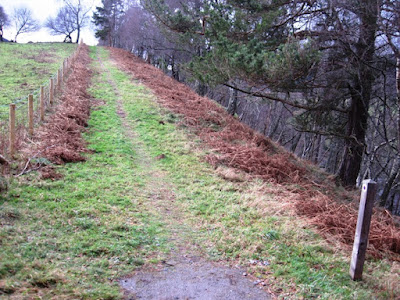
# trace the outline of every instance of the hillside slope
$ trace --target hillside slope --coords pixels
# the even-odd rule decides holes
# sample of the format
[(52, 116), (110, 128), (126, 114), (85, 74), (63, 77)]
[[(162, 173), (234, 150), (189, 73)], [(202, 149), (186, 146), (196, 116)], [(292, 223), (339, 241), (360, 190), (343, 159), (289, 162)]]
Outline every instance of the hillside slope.
[[(298, 214), (308, 217), (312, 223), (318, 227), (321, 233), (330, 238), (334, 238), (346, 245), (352, 246), (357, 218), (357, 197), (343, 191), (339, 193), (333, 181), (324, 173), (308, 163), (297, 159), (290, 153), (254, 131), (231, 116), (212, 100), (199, 96), (186, 86), (170, 78), (157, 69), (151, 66), (127, 52), (119, 49), (111, 49), (112, 56), (119, 64), (122, 69), (130, 73), (154, 91), (158, 97), (160, 104), (177, 114), (182, 116), (184, 124), (192, 129), (207, 145), (212, 151), (204, 158), (215, 167), (225, 166), (242, 171), (254, 178), (261, 178), (267, 182), (284, 185), (286, 190), (290, 191), (292, 202)], [(376, 211), (371, 226), (369, 253), (377, 257), (382, 257), (382, 252), (391, 252), (396, 260), (400, 260), (400, 230), (395, 224), (391, 216), (385, 212)], [(349, 200), (355, 199), (354, 203), (343, 202), (343, 197)]]
[(1, 55), (0, 64), (0, 105), (6, 105), (20, 98), (25, 98), (29, 93), (33, 93), (39, 89), (40, 85), (47, 85), (48, 81), (62, 64), (64, 59), (71, 55), (76, 48), (76, 44), (60, 43), (37, 43), (27, 44), (5, 43), (0, 43), (0, 51)]

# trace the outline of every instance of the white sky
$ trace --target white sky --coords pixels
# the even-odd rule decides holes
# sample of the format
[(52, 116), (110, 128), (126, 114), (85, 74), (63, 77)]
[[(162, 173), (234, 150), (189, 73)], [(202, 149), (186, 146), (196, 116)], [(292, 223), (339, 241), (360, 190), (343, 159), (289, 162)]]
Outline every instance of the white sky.
[[(62, 0), (0, 0), (0, 7), (1, 5), (8, 16), (10, 20), (10, 25), (4, 28), (4, 37), (9, 40), (14, 39), (15, 31), (11, 18), (14, 8), (25, 7), (31, 9), (35, 18), (43, 25), (49, 16), (55, 17), (59, 8), (63, 6)], [(17, 39), (19, 43), (26, 43), (30, 41), (35, 42), (44, 42), (55, 41), (62, 42), (66, 36), (51, 36), (47, 28), (42, 28), (40, 31), (36, 32), (20, 34)], [(91, 45), (97, 45), (97, 40), (94, 35), (94, 26), (91, 21), (92, 12), (89, 12), (90, 19), (87, 26), (81, 31), (81, 37), (86, 44)], [(92, 11), (94, 11), (96, 6), (101, 6), (101, 0), (84, 0), (85, 4), (92, 7)], [(74, 43), (76, 38), (76, 32), (72, 36)]]

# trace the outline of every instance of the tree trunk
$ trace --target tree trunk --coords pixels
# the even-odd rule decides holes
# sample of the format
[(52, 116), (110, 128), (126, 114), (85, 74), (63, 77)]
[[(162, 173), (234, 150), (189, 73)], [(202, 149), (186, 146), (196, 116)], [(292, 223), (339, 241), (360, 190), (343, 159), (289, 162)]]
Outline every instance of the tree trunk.
[(321, 145), (322, 135), (318, 134), (314, 143), (314, 147), (312, 157), (312, 161), (316, 164), (320, 163), (319, 162), (319, 157), (320, 149)]
[(387, 179), (384, 189), (380, 198), (380, 206), (385, 207), (385, 206), (392, 207), (393, 207), (393, 203), (387, 203), (389, 198), (390, 192), (395, 181), (399, 176), (400, 163), (400, 159), (397, 158), (393, 164), (391, 170), (389, 177)]
[(78, 26), (77, 29), (77, 36), (76, 43), (78, 44), (79, 43), (80, 35), (80, 26)]
[(395, 197), (393, 196), (391, 200), (391, 203), (387, 203), (391, 189), (394, 184), (399, 177), (400, 161), (400, 53), (397, 54), (396, 71), (396, 80), (397, 102), (398, 111), (397, 120), (397, 156), (392, 166), (391, 171), (384, 188), (382, 195), (380, 199), (380, 205), (383, 206), (387, 205), (388, 207), (393, 209), (394, 201)]
[(375, 46), (375, 42), (377, 26), (378, 4), (378, 0), (361, 1), (358, 14), (361, 22), (359, 39), (355, 49), (356, 55), (352, 56), (352, 69), (350, 70), (354, 75), (349, 87), (352, 103), (348, 114), (347, 133), (348, 139), (346, 139), (341, 166), (338, 174), (341, 181), (344, 186), (351, 186), (355, 185), (360, 169), (363, 156), (368, 117), (368, 111), (372, 90), (372, 85), (374, 78), (373, 70), (369, 65), (374, 60)]
[(180, 80), (179, 71), (179, 66), (175, 63), (175, 59), (173, 57), (172, 60), (171, 64), (172, 72), (172, 76), (175, 80), (180, 81), (179, 78)]
[(360, 170), (364, 149), (364, 145), (368, 116), (367, 108), (365, 104), (369, 102), (370, 95), (363, 95), (366, 96), (362, 98), (357, 94), (360, 90), (358, 87), (353, 93), (351, 109), (348, 116), (347, 134), (349, 138), (345, 142), (345, 146), (343, 152), (342, 160), (338, 175), (341, 181), (344, 186), (351, 186), (355, 185)]
[(393, 210), (393, 213), (396, 215), (400, 215), (400, 190), (396, 190), (394, 193), (393, 199), (393, 203), (397, 205), (396, 206)]
[[(233, 116), (236, 113), (237, 109), (238, 96), (238, 92), (237, 90), (233, 88), (229, 88), (229, 100), (227, 110), (229, 114)], [(235, 85), (234, 83), (231, 85)]]
[(279, 127), (280, 122), (282, 118), (283, 109), (284, 109), (283, 105), (280, 103), (274, 102), (273, 112), (272, 112), (270, 121), (269, 126), (268, 134), (267, 135), (270, 139), (274, 139), (275, 134), (277, 131)]
[(208, 90), (207, 85), (204, 84), (198, 81), (196, 81), (196, 90), (197, 94), (201, 95), (199, 96), (204, 96), (206, 95)]
[(397, 107), (398, 111), (397, 120), (397, 147), (398, 155), (400, 155), (400, 53), (397, 53), (396, 72), (396, 81), (397, 101)]
[(293, 140), (291, 145), (290, 150), (293, 153), (295, 153), (299, 142), (302, 135), (303, 134), (299, 132), (295, 132), (295, 136)]

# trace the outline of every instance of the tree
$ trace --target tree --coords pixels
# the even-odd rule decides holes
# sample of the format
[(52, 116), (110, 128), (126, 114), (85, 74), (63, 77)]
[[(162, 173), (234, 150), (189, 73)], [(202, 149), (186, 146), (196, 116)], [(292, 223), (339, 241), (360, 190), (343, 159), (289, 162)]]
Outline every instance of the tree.
[(14, 10), (13, 17), (12, 17), (14, 24), (16, 32), (14, 40), (16, 43), (18, 35), (25, 33), (33, 32), (39, 30), (40, 26), (38, 21), (33, 18), (32, 11), (29, 9), (25, 7), (21, 7)]
[[(391, 146), (389, 150), (395, 150), (395, 156), (382, 193), (380, 203), (383, 207), (387, 204), (390, 192), (395, 185), (395, 183), (400, 181), (400, 43), (400, 4), (398, 1), (390, 0), (384, 0), (379, 21), (379, 28), (381, 33), (385, 39), (386, 50), (392, 53), (395, 59), (395, 90), (396, 92), (394, 97), (395, 111), (397, 110), (395, 125), (395, 138), (387, 138), (385, 142)], [(393, 210), (393, 198), (388, 205), (389, 209)], [(384, 105), (388, 105), (385, 102)]]
[[(160, 68), (167, 73), (171, 74), (173, 78), (181, 81), (184, 77), (181, 67), (183, 63), (189, 61), (191, 57), (197, 55), (197, 44), (193, 39), (192, 43), (188, 43), (177, 34), (159, 27), (153, 16), (139, 6), (132, 6), (125, 10), (123, 17), (121, 19), (121, 24), (118, 28), (118, 42), (117, 46), (122, 47), (145, 59), (149, 62)], [(179, 3), (175, 3), (175, 7), (179, 7)], [(168, 4), (172, 1), (168, 0)]]
[(52, 35), (57, 35), (62, 34), (66, 36), (63, 42), (72, 41), (71, 34), (77, 30), (75, 19), (75, 16), (71, 10), (66, 6), (63, 6), (58, 12), (56, 18), (48, 18), (45, 25), (50, 30)]
[(98, 28), (95, 33), (95, 36), (104, 42), (109, 46), (116, 46), (116, 42), (118, 29), (121, 25), (122, 18), (124, 9), (123, 0), (102, 0), (102, 6), (96, 8), (96, 10), (93, 14), (92, 18), (93, 22)]
[(70, 21), (77, 32), (77, 34), (76, 43), (80, 43), (79, 42), (81, 31), (87, 24), (87, 22), (89, 18), (89, 12), (91, 11), (91, 7), (88, 7), (84, 5), (84, 1), (82, 0), (63, 0), (63, 1), (65, 5), (63, 9), (69, 19), (69, 23)]
[[(338, 175), (342, 183), (347, 186), (355, 184), (360, 168), (365, 148), (365, 138), (373, 83), (375, 79), (375, 46), (379, 0), (360, 1), (326, 0), (300, 1), (257, 1), (253, 0), (245, 1), (234, 0), (226, 1), (202, 1), (200, 9), (195, 9), (194, 1), (189, 1), (183, 9), (173, 11), (164, 1), (152, 0), (143, 0), (143, 5), (158, 19), (159, 23), (173, 31), (194, 37), (199, 35), (204, 36), (208, 49), (199, 57), (194, 58), (190, 66), (193, 75), (203, 82), (209, 84), (222, 84), (251, 95), (283, 103), (297, 109), (295, 120), (299, 131), (338, 137), (344, 140), (344, 148)], [(238, 78), (247, 82), (247, 87), (243, 88), (233, 86), (228, 83)], [(296, 97), (279, 97), (283, 93), (296, 94)]]
[(9, 22), (8, 17), (4, 10), (2, 6), (0, 6), (0, 42), (3, 42), (3, 29)]

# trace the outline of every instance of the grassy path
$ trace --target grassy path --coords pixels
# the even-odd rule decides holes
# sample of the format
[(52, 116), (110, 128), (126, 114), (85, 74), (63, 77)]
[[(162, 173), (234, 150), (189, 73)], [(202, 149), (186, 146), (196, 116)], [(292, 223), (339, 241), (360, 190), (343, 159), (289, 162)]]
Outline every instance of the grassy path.
[[(113, 88), (116, 98), (116, 112), (120, 119), (124, 135), (132, 144), (133, 149), (136, 155), (137, 170), (141, 172), (136, 175), (146, 180), (146, 185), (141, 191), (142, 196), (146, 199), (146, 209), (159, 217), (171, 236), (169, 239), (175, 241), (173, 247), (181, 247), (181, 251), (184, 245), (190, 245), (191, 240), (187, 240), (187, 236), (193, 234), (193, 229), (188, 227), (184, 222), (184, 216), (175, 203), (176, 200), (174, 192), (175, 188), (168, 178), (168, 174), (157, 165), (157, 161), (166, 158), (164, 153), (152, 158), (147, 151), (148, 150), (139, 136), (135, 131), (135, 127), (125, 108), (126, 99), (129, 98), (130, 102), (137, 103), (144, 100), (147, 102), (152, 99), (152, 95), (142, 87), (130, 85), (129, 92), (121, 94), (120, 89), (127, 82), (117, 83), (110, 69), (116, 70), (113, 64), (108, 61), (107, 53), (103, 52), (96, 52), (97, 57), (97, 61), (101, 67), (101, 72), (106, 78), (107, 84)], [(161, 120), (160, 127), (165, 126)]]
[(155, 267), (164, 261), (184, 255), (199, 255), (209, 260), (242, 265), (261, 280), (273, 284), (275, 291), (292, 298), (355, 299), (390, 298), (393, 291), (389, 276), (383, 284), (374, 280), (390, 273), (389, 265), (382, 262), (370, 263), (364, 283), (354, 283), (347, 277), (348, 261), (294, 216), (279, 207), (279, 199), (265, 193), (265, 188), (271, 188), (260, 182), (237, 182), (225, 180), (202, 160), (205, 151), (197, 139), (179, 124), (179, 117), (161, 109), (155, 102), (152, 93), (140, 83), (134, 81), (111, 61), (105, 49), (93, 47), (91, 51), (95, 73), (90, 91), (93, 97), (93, 109), (86, 138), (92, 152), (85, 163), (69, 164), (58, 169), (65, 177), (59, 181), (44, 181), (31, 173), (12, 183), (10, 191), (0, 198), (0, 296), (18, 299), (41, 297), (45, 299), (117, 299), (123, 296), (119, 279), (137, 270)]

